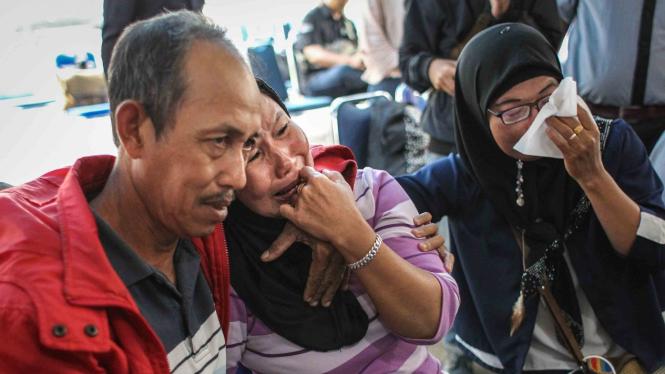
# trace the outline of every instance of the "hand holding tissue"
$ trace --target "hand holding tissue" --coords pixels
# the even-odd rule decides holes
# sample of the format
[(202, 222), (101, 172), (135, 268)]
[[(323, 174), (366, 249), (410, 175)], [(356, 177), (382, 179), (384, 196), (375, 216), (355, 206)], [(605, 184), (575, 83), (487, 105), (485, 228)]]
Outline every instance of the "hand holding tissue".
[(514, 149), (523, 154), (527, 155), (562, 159), (563, 155), (554, 143), (550, 140), (545, 131), (547, 127), (545, 120), (551, 116), (564, 117), (575, 117), (577, 120), (577, 106), (578, 104), (592, 117), (591, 113), (588, 107), (584, 102), (577, 94), (576, 83), (570, 76), (561, 81), (560, 85), (551, 95), (548, 103), (541, 109), (530, 127), (520, 140), (515, 144)]

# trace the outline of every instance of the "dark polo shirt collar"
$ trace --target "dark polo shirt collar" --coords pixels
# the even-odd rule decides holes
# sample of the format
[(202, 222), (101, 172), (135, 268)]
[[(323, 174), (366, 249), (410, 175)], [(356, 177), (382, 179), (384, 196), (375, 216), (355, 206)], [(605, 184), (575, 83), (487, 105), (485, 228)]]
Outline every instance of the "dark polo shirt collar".
[(196, 277), (200, 268), (200, 257), (188, 240), (179, 240), (174, 256), (174, 265), (177, 276), (177, 287), (160, 271), (150, 265), (144, 260), (123, 240), (118, 235), (97, 213), (93, 211), (99, 233), (99, 237), (108, 259), (112, 266), (123, 282), (128, 288), (144, 279), (154, 275), (157, 281), (169, 288), (184, 302), (183, 308), (188, 311), (191, 307)]

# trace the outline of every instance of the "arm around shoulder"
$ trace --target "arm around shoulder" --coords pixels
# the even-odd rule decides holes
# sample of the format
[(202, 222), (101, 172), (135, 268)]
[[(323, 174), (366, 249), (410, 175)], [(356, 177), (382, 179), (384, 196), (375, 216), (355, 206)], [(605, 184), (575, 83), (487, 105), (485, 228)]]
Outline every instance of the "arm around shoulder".
[(458, 155), (451, 155), (429, 164), (413, 174), (399, 176), (395, 178), (408, 195), (419, 212), (430, 212), (433, 217), (432, 221), (437, 222), (444, 216), (456, 214), (460, 208), (464, 206), (473, 194), (477, 192), (477, 187), (471, 180)]

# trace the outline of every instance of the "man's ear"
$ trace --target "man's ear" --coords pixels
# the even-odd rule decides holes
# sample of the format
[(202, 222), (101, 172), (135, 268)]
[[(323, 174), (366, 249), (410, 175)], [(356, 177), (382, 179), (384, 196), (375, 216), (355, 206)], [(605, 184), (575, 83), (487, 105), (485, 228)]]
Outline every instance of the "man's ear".
[(147, 114), (144, 105), (134, 100), (128, 100), (123, 102), (117, 107), (115, 115), (116, 129), (120, 141), (127, 154), (133, 159), (140, 158), (145, 148), (146, 140), (155, 139), (155, 135), (154, 126), (151, 119)]

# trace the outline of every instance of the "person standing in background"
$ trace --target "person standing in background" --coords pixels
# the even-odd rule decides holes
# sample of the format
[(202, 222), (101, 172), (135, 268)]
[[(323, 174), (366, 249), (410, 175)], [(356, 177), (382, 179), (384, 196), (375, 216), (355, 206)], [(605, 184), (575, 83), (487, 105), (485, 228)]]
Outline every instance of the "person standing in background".
[[(622, 118), (631, 125), (650, 153), (665, 128), (665, 42), (665, 1), (647, 0), (626, 1), (614, 0), (599, 2), (591, 0), (557, 0), (559, 13), (563, 21), (570, 24), (567, 60), (562, 63), (564, 76), (571, 76), (577, 81), (578, 91), (588, 104), (593, 114), (607, 118)], [(665, 171), (661, 170), (661, 177), (665, 176)]]
[(401, 74), (398, 67), (399, 59), (399, 46), (403, 36), (404, 0), (367, 0), (363, 3), (362, 14), (362, 24), (360, 30), (359, 44), (366, 69), (361, 78), (369, 84), (368, 91), (376, 91), (383, 90), (394, 96), (397, 87), (401, 81)]
[(105, 76), (110, 62), (113, 49), (120, 35), (127, 26), (137, 21), (148, 19), (168, 11), (174, 11), (186, 9), (197, 12), (201, 12), (204, 5), (204, 0), (104, 0), (103, 11), (104, 21), (102, 27), (102, 58)]
[(430, 162), (456, 151), (453, 127), (453, 107), (454, 81), (457, 57), (468, 40), (484, 29), (495, 24), (509, 22), (525, 23), (539, 30), (557, 50), (564, 36), (562, 31), (555, 0), (447, 0), (436, 1), (416, 0), (405, 0), (404, 36), (399, 53), (399, 65), (403, 81), (421, 93), (433, 89), (421, 120), (425, 130), (431, 136), (428, 157)]
[(358, 52), (358, 41), (357, 30), (353, 24), (343, 13), (348, 0), (323, 0), (319, 6), (308, 13), (305, 17), (298, 33), (295, 48), (297, 52), (303, 54), (306, 64), (304, 94), (311, 96), (324, 96), (337, 97), (365, 91), (368, 85), (360, 79), (365, 67), (361, 56)]

